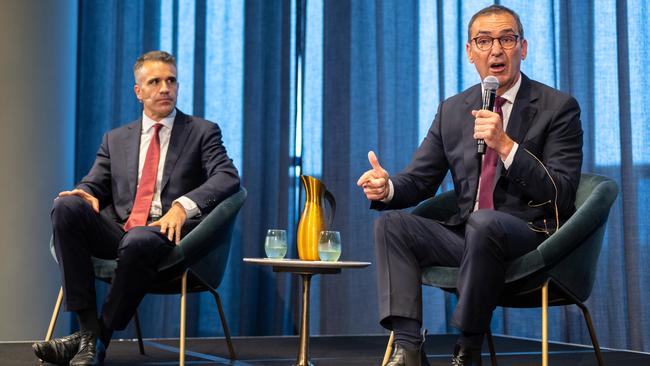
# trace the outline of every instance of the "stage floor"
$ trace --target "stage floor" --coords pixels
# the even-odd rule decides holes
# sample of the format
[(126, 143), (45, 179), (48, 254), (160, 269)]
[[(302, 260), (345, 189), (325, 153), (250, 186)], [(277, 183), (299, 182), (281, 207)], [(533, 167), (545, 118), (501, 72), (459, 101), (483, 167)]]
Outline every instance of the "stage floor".
[[(187, 365), (229, 365), (244, 366), (248, 365), (289, 366), (296, 360), (298, 337), (289, 336), (285, 337), (237, 337), (232, 340), (238, 357), (236, 361), (227, 360), (227, 349), (223, 338), (203, 338), (187, 339)], [(310, 344), (311, 359), (315, 366), (343, 366), (380, 365), (388, 337), (381, 335), (369, 336), (312, 336)], [(176, 365), (178, 361), (178, 339), (146, 339), (145, 344), (146, 355), (139, 355), (137, 342), (132, 340), (116, 340), (112, 341), (106, 361), (106, 366), (119, 365)], [(541, 365), (541, 342), (501, 336), (494, 336), (497, 359), (500, 366)], [(556, 366), (584, 366), (597, 364), (593, 350), (589, 347), (552, 343), (549, 348), (550, 352), (550, 364)], [(34, 365), (39, 363), (31, 349), (31, 342), (9, 342), (0, 344), (0, 365)], [(457, 336), (451, 335), (429, 335), (425, 347), (429, 361), (433, 365), (449, 365), (451, 351)], [(603, 349), (603, 355), (606, 365), (646, 366), (650, 364), (650, 354), (615, 350)], [(483, 365), (490, 365), (489, 355), (485, 347), (483, 357)]]

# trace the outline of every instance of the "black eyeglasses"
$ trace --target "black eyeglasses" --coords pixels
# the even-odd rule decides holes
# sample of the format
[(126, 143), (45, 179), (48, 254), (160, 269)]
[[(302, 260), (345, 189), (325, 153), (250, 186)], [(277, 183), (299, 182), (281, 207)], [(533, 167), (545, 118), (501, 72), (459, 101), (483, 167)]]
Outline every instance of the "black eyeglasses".
[(494, 43), (494, 40), (498, 40), (500, 45), (504, 49), (512, 49), (517, 43), (519, 36), (520, 35), (512, 34), (496, 38), (491, 36), (483, 35), (472, 38), (478, 49), (482, 51), (487, 51), (491, 49)]

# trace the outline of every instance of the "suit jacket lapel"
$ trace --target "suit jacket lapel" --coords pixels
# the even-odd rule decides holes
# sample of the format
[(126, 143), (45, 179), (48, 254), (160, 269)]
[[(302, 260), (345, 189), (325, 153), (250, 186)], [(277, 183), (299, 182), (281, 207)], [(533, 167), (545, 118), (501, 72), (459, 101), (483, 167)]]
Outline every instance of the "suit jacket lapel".
[(142, 126), (142, 117), (140, 119), (128, 125), (129, 132), (127, 138), (125, 150), (126, 169), (126, 173), (128, 180), (129, 188), (131, 192), (131, 196), (135, 197), (137, 185), (138, 177), (139, 149)]
[(464, 163), (468, 182), (470, 190), (475, 195), (478, 185), (479, 175), (478, 174), (482, 156), (477, 153), (477, 145), (476, 141), (473, 137), (474, 131), (474, 118), (471, 114), (471, 111), (480, 109), (482, 105), (481, 87), (479, 83), (474, 89), (470, 91), (465, 99), (465, 107), (461, 115), (460, 123), (462, 124), (462, 129), (464, 145)]
[(177, 109), (177, 113), (174, 122), (165, 161), (161, 186), (161, 192), (163, 192), (165, 187), (169, 180), (172, 172), (188, 137), (192, 127), (190, 123), (191, 119)]
[(531, 89), (531, 81), (522, 73), (522, 82), (518, 93), (517, 94), (511, 113), (506, 132), (515, 142), (520, 143), (523, 141), (535, 115), (537, 113), (537, 109), (534, 104), (538, 97), (536, 92)]
[[(537, 112), (537, 108), (535, 106), (535, 102), (538, 98), (536, 90), (532, 90), (530, 79), (522, 73), (522, 81), (511, 112), (506, 131), (507, 135), (519, 145), (523, 142)], [(501, 175), (503, 168), (503, 164), (499, 158), (495, 176), (498, 179)]]

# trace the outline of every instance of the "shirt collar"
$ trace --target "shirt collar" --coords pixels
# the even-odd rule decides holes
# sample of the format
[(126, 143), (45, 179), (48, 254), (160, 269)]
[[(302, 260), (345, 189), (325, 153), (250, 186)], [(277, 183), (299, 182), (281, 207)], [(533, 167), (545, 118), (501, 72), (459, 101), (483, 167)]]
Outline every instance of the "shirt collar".
[[(517, 82), (501, 96), (503, 98), (507, 100), (510, 104), (514, 104), (515, 99), (519, 89), (520, 89), (522, 78), (521, 72), (517, 81)], [(485, 92), (485, 90), (481, 82), (481, 87), (483, 92)]]
[(510, 89), (509, 89), (500, 96), (505, 99), (509, 102), (509, 103), (514, 104), (515, 99), (519, 89), (520, 89), (522, 78), (521, 72), (517, 81)]
[(176, 115), (176, 109), (174, 108), (170, 114), (166, 117), (157, 122), (148, 117), (143, 110), (142, 119), (142, 131), (145, 132), (152, 128), (154, 124), (159, 123), (165, 127), (171, 129)]

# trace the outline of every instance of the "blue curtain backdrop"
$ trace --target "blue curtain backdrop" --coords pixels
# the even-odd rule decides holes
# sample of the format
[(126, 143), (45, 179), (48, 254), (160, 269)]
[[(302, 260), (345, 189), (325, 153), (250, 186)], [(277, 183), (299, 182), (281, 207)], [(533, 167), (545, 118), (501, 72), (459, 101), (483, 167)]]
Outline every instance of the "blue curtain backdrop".
[[(286, 228), (293, 244), (301, 197), (296, 189), (296, 175), (303, 173), (322, 178), (338, 199), (335, 227), (343, 234), (343, 259), (373, 261), (371, 226), (378, 213), (372, 212), (354, 181), (368, 166), (366, 152), (373, 149), (388, 172), (398, 172), (407, 162), (432, 121), (438, 102), (478, 82), (474, 67), (467, 62), (464, 50), (469, 17), (491, 1), (438, 1), (213, 0), (155, 0), (146, 1), (80, 1), (80, 11), (76, 175), (79, 180), (89, 168), (104, 131), (139, 117), (141, 110), (132, 93), (132, 63), (140, 53), (161, 48), (177, 55), (180, 86), (178, 108), (220, 123), (226, 145), (250, 194), (240, 215), (225, 279), (219, 289), (234, 335), (296, 334), (300, 289), (295, 278), (242, 263), (241, 258), (263, 256), (263, 237), (268, 228)], [(649, 118), (643, 109), (650, 78), (642, 65), (650, 56), (647, 39), (650, 11), (647, 0), (621, 1), (518, 0), (498, 2), (520, 13), (530, 48), (522, 70), (532, 78), (573, 94), (580, 101), (585, 138), (583, 170), (608, 175), (618, 182), (622, 191), (611, 213), (594, 290), (588, 302), (602, 346), (650, 351), (650, 311), (644, 305), (650, 302), (650, 272), (642, 270), (650, 258), (648, 234), (649, 180)], [(373, 267), (332, 276), (317, 276), (313, 284), (311, 318), (312, 334), (381, 333), (377, 321), (376, 280)], [(175, 337), (178, 333), (178, 297), (149, 295), (140, 307), (145, 337)], [(492, 325), (493, 333), (540, 338), (539, 310), (497, 309)], [(210, 296), (191, 295), (188, 310), (188, 334), (194, 337), (222, 334)], [(588, 336), (577, 308), (552, 308), (550, 336), (553, 340), (590, 344)], [(436, 289), (424, 288), (425, 326), (432, 332), (454, 332), (448, 324), (456, 299)], [(132, 328), (115, 336), (133, 336)], [(287, 255), (297, 257), (295, 247)]]

